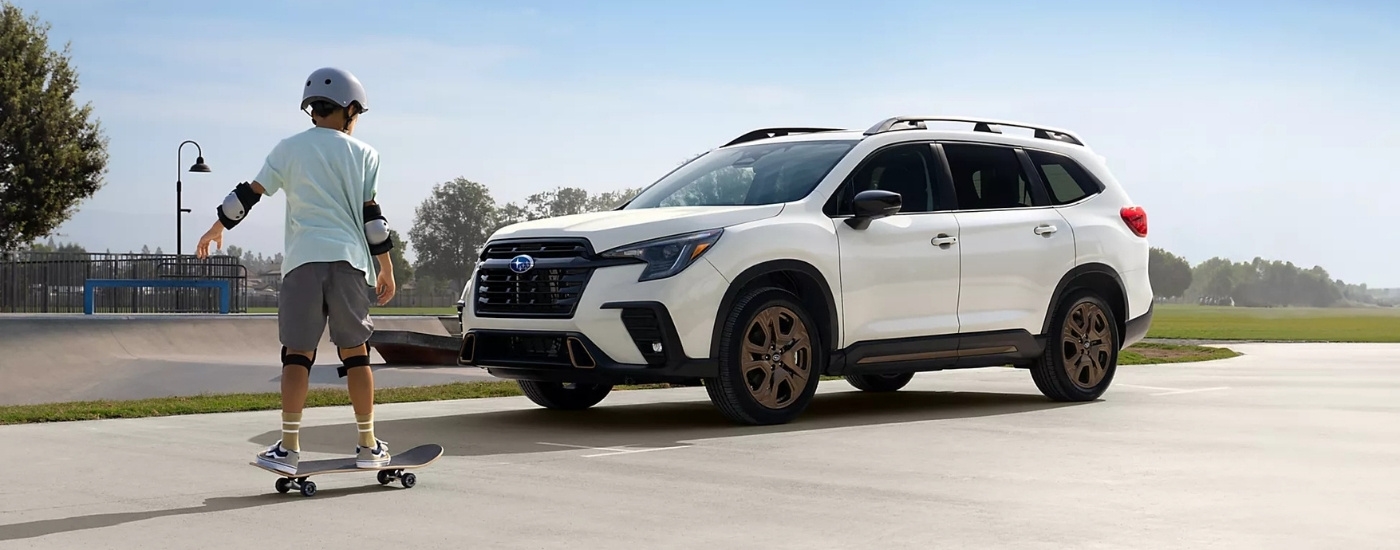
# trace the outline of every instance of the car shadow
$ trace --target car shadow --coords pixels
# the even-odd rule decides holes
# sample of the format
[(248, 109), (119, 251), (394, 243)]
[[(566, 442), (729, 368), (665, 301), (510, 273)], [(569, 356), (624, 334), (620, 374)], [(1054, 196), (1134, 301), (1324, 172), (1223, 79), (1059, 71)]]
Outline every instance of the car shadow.
[[(596, 448), (626, 446), (641, 448), (683, 446), (685, 441), (901, 423), (959, 419), (1027, 413), (1083, 404), (1053, 402), (1042, 396), (1027, 394), (906, 390), (894, 393), (837, 392), (817, 395), (804, 414), (791, 423), (771, 426), (747, 426), (735, 424), (723, 418), (708, 400), (607, 406), (607, 401), (584, 411), (557, 411), (540, 408), (375, 422), (375, 434), (400, 451), (425, 443), (441, 443), (447, 456), (489, 456), (560, 451), (560, 445)], [(303, 452), (346, 453), (345, 443), (357, 436), (356, 424), (348, 423), (301, 428), (300, 445)], [(273, 429), (249, 439), (260, 445), (270, 445), (279, 439), (281, 431)]]
[[(42, 520), (12, 524), (0, 524), (0, 541), (34, 538), (50, 535), (84, 530), (106, 528), (128, 523), (159, 518), (213, 512), (225, 512), (287, 502), (289, 498), (305, 498), (294, 492), (286, 495), (273, 493), (249, 496), (208, 498), (199, 506), (150, 511), (110, 513)], [(347, 496), (374, 491), (393, 490), (377, 485), (319, 490), (312, 499), (318, 500)]]

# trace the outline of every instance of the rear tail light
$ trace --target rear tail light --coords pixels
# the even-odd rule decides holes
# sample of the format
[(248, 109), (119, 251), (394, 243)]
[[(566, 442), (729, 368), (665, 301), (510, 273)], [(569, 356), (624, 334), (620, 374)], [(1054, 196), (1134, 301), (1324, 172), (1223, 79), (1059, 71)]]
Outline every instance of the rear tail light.
[(1129, 207), (1123, 207), (1120, 211), (1120, 215), (1123, 221), (1134, 234), (1139, 237), (1145, 237), (1148, 232), (1148, 224), (1146, 212), (1141, 206), (1131, 206)]

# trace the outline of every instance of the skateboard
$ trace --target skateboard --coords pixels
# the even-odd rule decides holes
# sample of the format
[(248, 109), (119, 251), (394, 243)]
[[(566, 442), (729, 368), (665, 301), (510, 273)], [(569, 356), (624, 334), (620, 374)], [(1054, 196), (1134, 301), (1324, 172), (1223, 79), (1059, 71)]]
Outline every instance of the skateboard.
[(316, 484), (308, 479), (312, 475), (336, 473), (361, 472), (376, 471), (378, 481), (382, 486), (398, 480), (404, 488), (412, 488), (416, 483), (416, 476), (412, 473), (405, 473), (404, 469), (424, 467), (441, 457), (444, 451), (442, 446), (435, 444), (425, 444), (394, 454), (387, 465), (368, 468), (357, 467), (355, 457), (312, 460), (300, 462), (296, 474), (289, 474), (255, 462), (249, 463), (254, 466), (281, 476), (275, 483), (276, 490), (280, 493), (286, 493), (295, 488), (304, 496), (309, 497), (316, 493)]

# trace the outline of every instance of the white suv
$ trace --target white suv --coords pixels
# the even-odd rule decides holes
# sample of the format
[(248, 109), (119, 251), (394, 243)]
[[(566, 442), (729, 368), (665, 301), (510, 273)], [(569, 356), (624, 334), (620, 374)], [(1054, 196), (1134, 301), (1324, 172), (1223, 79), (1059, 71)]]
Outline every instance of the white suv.
[[(639, 383), (703, 384), (716, 407), (735, 423), (758, 424), (788, 423), (808, 406), (821, 376), (841, 376), (862, 391), (894, 391), (905, 385), (915, 372), (1010, 365), (1027, 369), (1042, 394), (1059, 401), (1096, 400), (1112, 381), (1119, 350), (1143, 338), (1152, 317), (1146, 214), (1132, 202), (1100, 158), (1071, 132), (1012, 122), (950, 117), (894, 117), (863, 131), (816, 128), (770, 128), (753, 131), (682, 165), (615, 210), (535, 220), (502, 228), (488, 240), (465, 292), (459, 364), (483, 367), (495, 376), (518, 380), (527, 396), (545, 408), (582, 409), (599, 403), (615, 385)], [(968, 124), (972, 129), (932, 129), (931, 122)], [(1025, 135), (1003, 133), (1002, 127), (1022, 129)]]

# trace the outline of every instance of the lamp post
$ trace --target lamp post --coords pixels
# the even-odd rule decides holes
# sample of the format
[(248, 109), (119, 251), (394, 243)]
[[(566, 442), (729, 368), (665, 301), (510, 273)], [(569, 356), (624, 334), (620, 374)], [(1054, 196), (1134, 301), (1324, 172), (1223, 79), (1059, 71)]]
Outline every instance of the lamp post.
[[(182, 152), (185, 144), (194, 144), (197, 149), (197, 159), (195, 164), (189, 167), (189, 171), (206, 173), (211, 172), (202, 155), (202, 148), (198, 143), (191, 140), (185, 140), (177, 149), (177, 210), (176, 214), (177, 222), (177, 263), (181, 277), (186, 276), (182, 252), (182, 214), (192, 211), (182, 207), (182, 190), (181, 167), (183, 167)], [(179, 312), (182, 308), (182, 294), (181, 289), (176, 289), (175, 309)]]
[(205, 161), (202, 155), (202, 149), (198, 143), (191, 140), (185, 140), (177, 149), (177, 259), (182, 257), (182, 214), (192, 210), (182, 208), (182, 190), (181, 169), (183, 165), (182, 154), (183, 147), (187, 144), (195, 144), (198, 156), (195, 164), (190, 167), (188, 171), (207, 173), (212, 171)]

